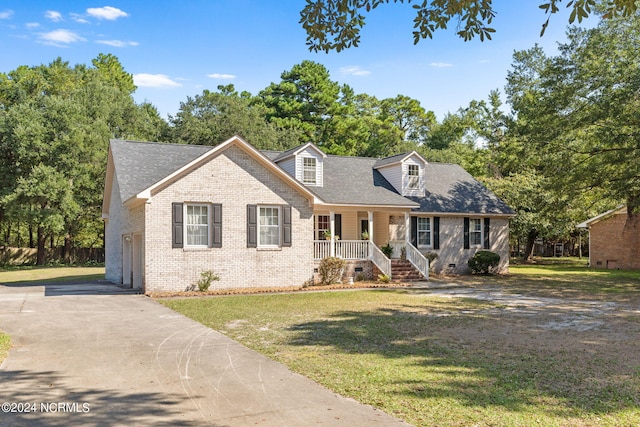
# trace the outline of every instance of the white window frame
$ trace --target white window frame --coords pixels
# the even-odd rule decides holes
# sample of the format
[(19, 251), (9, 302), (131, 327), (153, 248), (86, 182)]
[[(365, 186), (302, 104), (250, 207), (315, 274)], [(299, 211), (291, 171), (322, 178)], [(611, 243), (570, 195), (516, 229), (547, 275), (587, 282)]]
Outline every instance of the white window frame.
[[(315, 157), (302, 157), (302, 180), (303, 184), (312, 185), (317, 185), (317, 172), (318, 162)], [(314, 165), (308, 165), (306, 161), (312, 161)], [(307, 173), (309, 173), (309, 177), (308, 178)]]
[[(470, 248), (481, 248), (483, 245), (483, 232), (484, 234), (483, 226), (483, 222), (482, 218), (469, 218), (469, 242)], [(478, 236), (478, 243), (474, 242), (474, 236)], [(477, 227), (474, 226), (477, 225)]]
[[(282, 215), (281, 211), (280, 206), (274, 205), (257, 205), (257, 248), (279, 248), (281, 245), (281, 239)], [(262, 243), (261, 232), (263, 228), (272, 228), (277, 230), (277, 244), (269, 243)], [(263, 209), (270, 209), (276, 212), (277, 216), (277, 225), (262, 224), (262, 215)]]
[[(211, 204), (205, 203), (184, 203), (183, 209), (184, 221), (184, 233), (183, 240), (185, 248), (206, 248), (211, 247), (211, 231), (212, 211)], [(206, 244), (189, 244), (189, 227), (197, 227), (206, 228)], [(195, 207), (206, 208), (207, 212), (206, 217), (207, 224), (191, 224), (189, 221), (189, 208), (193, 208)]]
[[(433, 222), (431, 217), (417, 217), (417, 229), (416, 233), (418, 248), (431, 248), (433, 245), (433, 231), (432, 224)], [(421, 244), (420, 234), (425, 234), (428, 233), (428, 244)], [(426, 220), (427, 227), (422, 229), (421, 225), (424, 226), (425, 219)]]
[[(325, 230), (330, 230), (330, 215), (326, 214), (328, 215), (315, 215), (315, 228), (314, 232), (316, 237), (316, 240), (324, 240), (325, 238)], [(320, 222), (321, 217), (326, 219), (326, 228), (321, 228), (320, 226), (321, 220)]]
[(413, 164), (407, 164), (407, 188), (412, 190), (419, 189), (420, 179), (420, 169), (419, 165)]

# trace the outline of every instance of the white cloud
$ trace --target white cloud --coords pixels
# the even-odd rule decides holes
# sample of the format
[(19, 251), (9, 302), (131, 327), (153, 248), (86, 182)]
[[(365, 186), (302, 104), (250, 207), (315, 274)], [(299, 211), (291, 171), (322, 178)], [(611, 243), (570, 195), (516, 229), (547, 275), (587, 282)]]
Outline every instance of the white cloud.
[(236, 77), (235, 75), (229, 74), (213, 73), (211, 74), (207, 74), (207, 77), (214, 79), (235, 79)]
[(70, 13), (71, 18), (76, 22), (84, 24), (88, 24), (90, 22), (86, 19), (85, 19), (83, 15), (75, 13)]
[(179, 87), (183, 85), (171, 79), (167, 76), (163, 74), (151, 74), (141, 73), (139, 74), (134, 74), (133, 77), (135, 85), (141, 87), (154, 87), (158, 88), (175, 87)]
[(439, 62), (434, 62), (430, 64), (431, 67), (440, 68), (446, 68), (453, 67), (453, 64), (449, 63)]
[(366, 76), (371, 74), (371, 72), (370, 71), (361, 69), (360, 66), (349, 66), (345, 67), (341, 67), (340, 69), (340, 73), (345, 75), (362, 76)]
[(139, 44), (140, 43), (133, 41), (111, 40), (96, 40), (96, 43), (107, 45), (115, 47), (119, 47), (138, 46)]
[(76, 33), (65, 29), (60, 29), (45, 33), (41, 33), (39, 37), (41, 41), (45, 44), (57, 46), (67, 46), (72, 43), (87, 41)]
[(25, 26), (28, 29), (33, 29), (38, 27), (41, 25), (37, 22), (28, 22), (30, 23), (26, 23)]
[(118, 18), (130, 16), (127, 13), (117, 8), (115, 8), (110, 6), (106, 6), (101, 8), (89, 8), (86, 10), (89, 15), (99, 19), (114, 20), (118, 19)]
[(1, 12), (0, 13), (0, 19), (10, 19), (13, 15), (14, 11), (12, 10), (6, 10)]
[(45, 13), (45, 18), (50, 20), (54, 22), (58, 22), (62, 20), (63, 20), (61, 13), (57, 11), (47, 10)]

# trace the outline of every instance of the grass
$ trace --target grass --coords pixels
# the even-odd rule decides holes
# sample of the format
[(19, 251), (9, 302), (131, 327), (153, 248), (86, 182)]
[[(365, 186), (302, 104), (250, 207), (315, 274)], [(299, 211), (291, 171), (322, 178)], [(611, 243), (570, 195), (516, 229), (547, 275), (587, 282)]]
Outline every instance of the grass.
[(0, 366), (4, 360), (5, 359), (10, 348), (11, 347), (11, 343), (10, 336), (2, 332), (0, 332)]
[(104, 278), (105, 270), (103, 266), (93, 267), (40, 267), (31, 266), (27, 267), (20, 267), (0, 268), (0, 283), (8, 283), (45, 282), (55, 282), (73, 280), (98, 279)]
[(494, 287), (500, 287), (504, 292), (589, 298), (593, 297), (615, 299), (625, 299), (628, 294), (640, 290), (640, 271), (593, 269), (588, 268), (586, 259), (570, 258), (539, 258), (533, 263), (517, 264), (511, 263), (509, 275), (503, 276), (465, 276), (441, 277), (436, 279), (470, 285), (490, 285)]
[(462, 426), (617, 426), (640, 425), (640, 319), (637, 310), (640, 275), (633, 273), (591, 271), (576, 265), (516, 266), (509, 278), (471, 277), (466, 285), (499, 287), (510, 292), (534, 291), (542, 295), (558, 295), (609, 301), (611, 297), (634, 301), (635, 311), (616, 313), (606, 327), (587, 332), (543, 330), (535, 323), (554, 316), (542, 307), (536, 316), (517, 316), (495, 303), (470, 299), (448, 299), (408, 290), (326, 292), (161, 300), (163, 304), (227, 335), (341, 394), (378, 407), (415, 425)]

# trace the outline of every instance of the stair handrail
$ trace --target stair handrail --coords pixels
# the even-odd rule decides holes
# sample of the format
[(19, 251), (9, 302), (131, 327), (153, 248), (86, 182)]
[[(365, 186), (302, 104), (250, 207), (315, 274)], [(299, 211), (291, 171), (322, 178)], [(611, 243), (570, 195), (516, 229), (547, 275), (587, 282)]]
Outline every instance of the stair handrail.
[(373, 263), (377, 266), (380, 271), (390, 279), (392, 278), (391, 264), (391, 260), (385, 255), (375, 243), (370, 242), (370, 258)]
[(426, 280), (429, 280), (429, 260), (414, 246), (408, 241), (405, 247), (406, 251), (406, 259), (423, 275)]

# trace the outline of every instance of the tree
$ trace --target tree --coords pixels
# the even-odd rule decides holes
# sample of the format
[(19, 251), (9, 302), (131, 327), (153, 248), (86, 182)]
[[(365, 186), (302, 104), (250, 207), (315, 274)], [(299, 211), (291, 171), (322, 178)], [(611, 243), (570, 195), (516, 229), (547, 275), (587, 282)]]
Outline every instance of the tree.
[(306, 60), (301, 63), (294, 65), (292, 69), (281, 73), (281, 83), (273, 83), (258, 94), (259, 102), (267, 108), (267, 118), (270, 123), (282, 128), (300, 131), (304, 142), (313, 142), (320, 146), (330, 142), (328, 136), (331, 128), (329, 124), (339, 108), (339, 103), (341, 88), (339, 84), (331, 80), (328, 70), (322, 65), (312, 61)]
[(272, 84), (261, 92), (253, 103), (265, 106), (267, 120), (278, 127), (298, 131), (300, 136), (300, 143), (312, 142), (319, 146), (328, 154), (366, 156), (385, 156), (409, 149), (413, 149), (424, 140), (436, 121), (433, 112), (425, 110), (417, 100), (401, 95), (392, 98), (380, 100), (365, 94), (357, 94), (347, 85), (341, 85), (331, 79), (328, 71), (323, 65), (310, 61), (304, 61), (281, 75), (281, 82)]
[(509, 77), (510, 92), (515, 112), (521, 125), (518, 131), (537, 152), (540, 157), (540, 165), (547, 176), (555, 176), (558, 188), (565, 192), (578, 193), (600, 189), (605, 191), (612, 200), (622, 200), (627, 204), (630, 219), (640, 214), (640, 163), (636, 160), (640, 154), (640, 124), (636, 121), (640, 110), (640, 65), (637, 60), (637, 46), (640, 41), (640, 17), (636, 15), (628, 19), (614, 18), (602, 21), (597, 28), (586, 30), (574, 28), (568, 32), (568, 43), (560, 46), (560, 54), (548, 59), (536, 50), (531, 51)]
[[(635, 118), (640, 112), (640, 103), (637, 95), (640, 91), (640, 68), (637, 62), (636, 46), (640, 38), (640, 18), (633, 17), (602, 20), (598, 27), (590, 30), (569, 29), (568, 43), (561, 45), (557, 56), (549, 57), (538, 47), (515, 53), (513, 66), (508, 76), (507, 93), (513, 114), (507, 135), (500, 143), (495, 160), (504, 179), (488, 180), (486, 184), (519, 212), (513, 223), (514, 235), (528, 239), (526, 255), (530, 255), (534, 237), (564, 238), (575, 232), (574, 224), (623, 202), (627, 204), (629, 215), (626, 228), (629, 234), (637, 236), (640, 223), (640, 166), (636, 160), (640, 152), (640, 129)], [(629, 244), (639, 244), (637, 238)]]
[[(37, 233), (39, 263), (44, 261), (43, 245), (47, 236), (64, 237), (66, 254), (72, 246), (97, 245), (102, 228), (100, 216), (109, 138), (133, 138), (148, 139), (165, 132), (166, 125), (153, 107), (147, 104), (137, 105), (130, 94), (133, 89), (131, 76), (126, 74), (115, 57), (101, 55), (96, 59), (94, 68), (83, 65), (70, 66), (59, 58), (48, 65), (29, 67), (23, 66), (6, 74), (0, 74), (0, 225), (6, 229), (3, 245), (12, 244), (9, 231), (12, 224), (25, 224)], [(43, 194), (44, 189), (37, 184), (37, 179), (51, 187), (51, 194)], [(41, 214), (36, 212), (38, 206), (46, 206)]]
[(2, 203), (7, 206), (9, 215), (33, 226), (37, 231), (37, 265), (43, 265), (45, 261), (45, 246), (46, 238), (52, 234), (62, 232), (69, 221), (74, 218), (80, 209), (73, 196), (72, 184), (63, 174), (52, 167), (40, 163), (32, 168), (27, 176), (19, 178), (15, 189), (12, 193), (3, 198)]
[(275, 124), (267, 122), (267, 108), (254, 100), (250, 94), (245, 92), (239, 94), (232, 85), (224, 86), (220, 85), (217, 93), (206, 90), (192, 98), (188, 97), (186, 102), (181, 103), (179, 113), (169, 119), (172, 126), (169, 139), (174, 142), (202, 145), (216, 145), (237, 134), (246, 139), (260, 149), (282, 150), (297, 145), (299, 136), (295, 129), (286, 129), (278, 128)]
[(382, 100), (381, 105), (384, 118), (388, 118), (402, 133), (403, 140), (413, 142), (420, 145), (425, 140), (437, 121), (435, 115), (432, 111), (427, 111), (421, 106), (419, 101), (404, 95), (398, 95), (394, 98), (390, 98)]
[[(307, 0), (301, 14), (300, 22), (307, 33), (307, 46), (313, 52), (335, 50), (339, 52), (345, 48), (356, 47), (360, 44), (360, 31), (365, 25), (365, 14), (383, 4), (390, 4), (392, 0)], [(447, 29), (452, 19), (455, 23), (458, 36), (467, 41), (477, 37), (483, 42), (485, 38), (490, 39), (495, 30), (490, 26), (496, 14), (491, 0), (426, 0), (414, 3), (410, 0), (393, 0), (394, 4), (402, 4), (411, 5), (415, 11), (413, 38), (415, 44), (426, 38), (432, 38), (435, 31)], [(603, 17), (632, 16), (636, 11), (638, 6), (635, 0), (611, 0), (604, 3), (601, 13)], [(569, 0), (565, 6), (571, 9), (569, 23), (580, 22), (591, 14), (599, 2), (595, 0)], [(538, 6), (549, 15), (542, 26), (541, 36), (548, 25), (550, 15), (557, 13), (562, 0), (547, 0)]]

